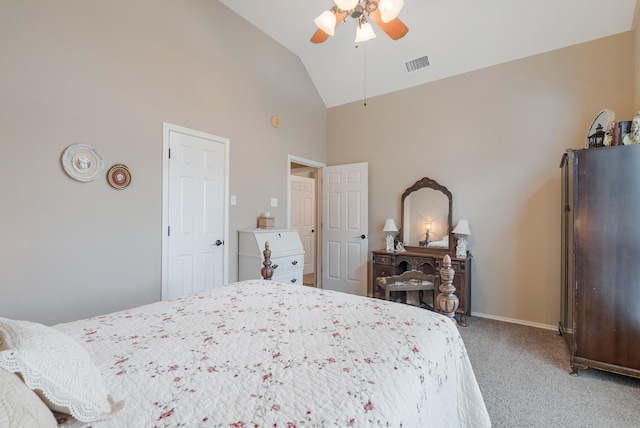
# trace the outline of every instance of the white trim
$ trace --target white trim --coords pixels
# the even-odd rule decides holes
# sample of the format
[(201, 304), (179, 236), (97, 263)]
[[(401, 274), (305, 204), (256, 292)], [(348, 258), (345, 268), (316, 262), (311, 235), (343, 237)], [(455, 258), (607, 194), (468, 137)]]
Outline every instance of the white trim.
[(225, 149), (224, 206), (224, 230), (223, 234), (224, 238), (223, 259), (224, 270), (223, 275), (223, 284), (228, 284), (229, 264), (229, 195), (230, 139), (168, 123), (163, 121), (163, 141), (162, 164), (162, 227), (161, 231), (162, 241), (161, 276), (161, 297), (164, 301), (168, 293), (168, 274), (167, 269), (168, 247), (167, 231), (169, 226), (168, 218), (169, 206), (168, 196), (169, 194), (169, 159), (168, 155), (169, 149), (169, 136), (171, 131), (178, 132), (196, 137), (215, 141), (224, 144)]
[(555, 326), (537, 323), (515, 319), (496, 316), (482, 313), (472, 312), (471, 315), (474, 316), (506, 322), (528, 326), (550, 330), (558, 330), (558, 326)]

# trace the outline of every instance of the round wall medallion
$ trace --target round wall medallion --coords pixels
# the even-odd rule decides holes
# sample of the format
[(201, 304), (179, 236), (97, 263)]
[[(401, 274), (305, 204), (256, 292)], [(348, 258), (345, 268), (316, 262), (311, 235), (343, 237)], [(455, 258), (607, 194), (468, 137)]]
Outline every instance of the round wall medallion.
[(102, 174), (104, 167), (104, 163), (101, 154), (91, 146), (86, 144), (74, 144), (67, 147), (63, 153), (62, 158), (63, 167), (65, 171), (70, 177), (79, 181), (86, 182), (92, 181)]
[(111, 186), (117, 189), (123, 189), (127, 187), (131, 181), (131, 175), (129, 169), (125, 165), (121, 164), (116, 164), (109, 169), (107, 176), (108, 181)]

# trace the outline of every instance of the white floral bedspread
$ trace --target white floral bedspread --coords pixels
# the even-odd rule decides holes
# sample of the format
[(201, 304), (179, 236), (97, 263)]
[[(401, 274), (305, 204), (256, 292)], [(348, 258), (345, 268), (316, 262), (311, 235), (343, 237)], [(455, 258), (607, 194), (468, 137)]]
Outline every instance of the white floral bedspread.
[[(174, 300), (157, 303), (92, 319), (57, 325), (58, 329), (70, 335), (85, 346), (104, 377), (106, 387), (116, 400), (125, 400), (125, 408), (107, 421), (89, 424), (93, 427), (378, 427), (490, 427), (489, 418), (462, 340), (454, 323), (447, 318), (417, 307), (341, 293), (269, 281), (252, 280), (232, 284)], [(88, 426), (69, 417), (58, 420), (65, 427)]]

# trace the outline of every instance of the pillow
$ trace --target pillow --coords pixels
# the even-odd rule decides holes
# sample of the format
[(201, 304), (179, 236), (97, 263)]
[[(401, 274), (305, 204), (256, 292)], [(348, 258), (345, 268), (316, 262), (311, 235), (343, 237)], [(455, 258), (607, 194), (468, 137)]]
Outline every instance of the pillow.
[(0, 414), (0, 427), (7, 428), (32, 427), (35, 428), (50, 428), (57, 427), (58, 424), (51, 411), (29, 387), (15, 374), (0, 368)]
[(0, 317), (0, 367), (14, 373), (19, 373), (28, 387), (35, 391), (51, 409), (69, 414), (83, 422), (91, 422), (108, 418), (112, 413), (123, 407), (124, 402), (114, 403), (104, 387), (100, 373), (93, 364), (86, 350), (67, 335), (53, 328), (32, 322), (11, 320)]

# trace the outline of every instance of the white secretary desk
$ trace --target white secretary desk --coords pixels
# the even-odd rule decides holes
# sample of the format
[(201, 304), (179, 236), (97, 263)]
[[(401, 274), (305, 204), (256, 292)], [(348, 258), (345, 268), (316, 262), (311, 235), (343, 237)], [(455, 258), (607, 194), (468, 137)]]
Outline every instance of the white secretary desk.
[(265, 242), (269, 242), (273, 272), (272, 280), (303, 285), (304, 256), (304, 249), (297, 230), (289, 229), (240, 229), (239, 234), (239, 280), (260, 279), (265, 246)]

